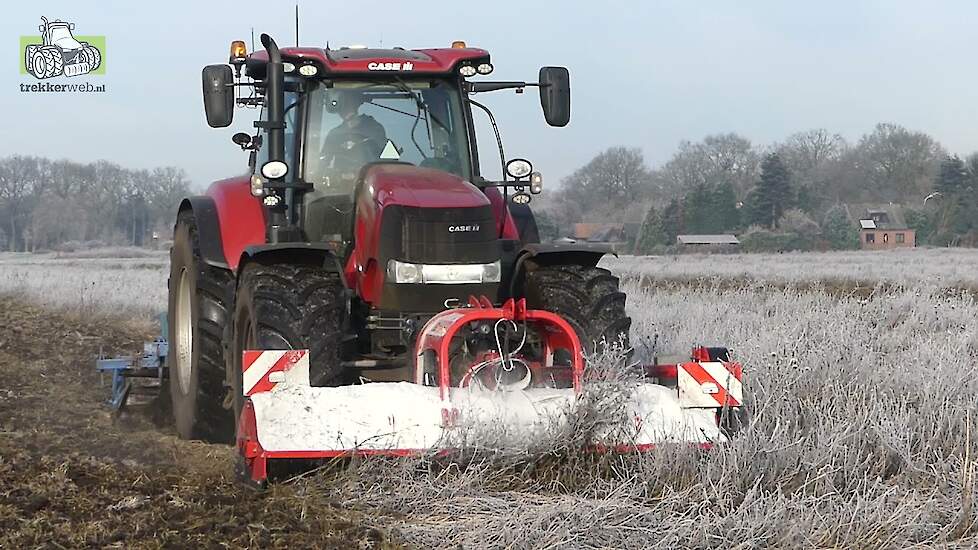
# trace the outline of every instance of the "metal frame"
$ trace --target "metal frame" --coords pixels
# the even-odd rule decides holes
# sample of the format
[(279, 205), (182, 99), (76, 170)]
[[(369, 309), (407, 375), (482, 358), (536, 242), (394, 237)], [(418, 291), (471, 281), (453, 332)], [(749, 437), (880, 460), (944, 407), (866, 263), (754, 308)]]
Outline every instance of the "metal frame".
[(96, 362), (96, 369), (100, 374), (111, 373), (111, 395), (106, 401), (116, 415), (121, 413), (127, 405), (133, 389), (132, 378), (156, 379), (156, 384), (148, 387), (161, 388), (167, 378), (166, 363), (169, 347), (165, 337), (167, 330), (167, 321), (165, 315), (160, 315), (161, 335), (151, 342), (145, 342), (142, 354), (138, 356), (107, 358), (99, 357)]

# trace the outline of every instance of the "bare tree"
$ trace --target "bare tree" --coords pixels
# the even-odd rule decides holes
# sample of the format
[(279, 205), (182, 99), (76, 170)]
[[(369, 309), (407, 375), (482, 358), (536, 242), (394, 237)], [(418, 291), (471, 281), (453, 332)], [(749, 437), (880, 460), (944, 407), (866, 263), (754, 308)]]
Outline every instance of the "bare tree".
[[(181, 199), (189, 194), (190, 184), (189, 178), (183, 169), (172, 167), (155, 168), (150, 173), (147, 181), (146, 194), (150, 217), (155, 220), (163, 220), (166, 227), (171, 226), (176, 215), (176, 210)], [(152, 227), (159, 230), (163, 227)]]
[(824, 170), (829, 165), (840, 160), (848, 149), (848, 145), (842, 135), (830, 133), (827, 129), (815, 129), (793, 134), (784, 143), (777, 147), (778, 154), (786, 163), (801, 185), (817, 183)]
[(941, 160), (947, 154), (942, 146), (927, 134), (909, 130), (896, 124), (882, 123), (877, 125), (872, 133), (863, 136), (856, 148), (853, 161), (865, 181), (864, 194), (868, 199), (898, 202), (917, 202), (927, 195)]
[(20, 156), (12, 156), (0, 163), (0, 209), (4, 214), (8, 236), (9, 248), (13, 251), (26, 249), (25, 232), (31, 212), (37, 200), (44, 191), (45, 183), (41, 176), (41, 160), (34, 157)]
[(151, 229), (171, 224), (179, 199), (188, 194), (190, 185), (185, 173), (181, 169), (129, 170), (107, 161), (84, 164), (63, 160), (55, 161), (37, 157), (12, 156), (0, 160), (0, 223), (7, 248), (13, 251), (52, 247), (69, 240), (130, 244), (140, 244)]
[(615, 202), (630, 200), (639, 189), (649, 184), (649, 173), (640, 150), (621, 147), (612, 147), (596, 156), (587, 164), (573, 173), (564, 180), (563, 186), (567, 193), (582, 198)]
[(677, 153), (656, 174), (656, 180), (660, 182), (667, 196), (682, 194), (687, 190), (703, 186), (714, 186), (720, 183), (730, 183), (741, 198), (751, 188), (759, 174), (760, 155), (748, 139), (733, 133), (707, 136), (702, 142), (695, 143), (684, 141), (680, 143)]

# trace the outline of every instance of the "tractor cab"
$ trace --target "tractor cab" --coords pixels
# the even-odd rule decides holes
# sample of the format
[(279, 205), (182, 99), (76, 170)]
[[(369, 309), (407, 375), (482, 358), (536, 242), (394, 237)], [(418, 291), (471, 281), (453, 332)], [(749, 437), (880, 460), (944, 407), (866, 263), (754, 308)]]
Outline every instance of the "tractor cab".
[[(569, 78), (565, 68), (547, 67), (541, 70), (539, 82), (471, 82), (470, 77), (489, 75), (493, 70), (488, 52), (455, 41), (450, 48), (414, 50), (353, 47), (337, 49), (297, 48), (274, 49), (280, 63), (270, 62), (269, 50), (248, 55), (242, 42), (234, 42), (229, 65), (207, 67), (204, 72), (205, 104), (210, 125), (217, 127), (229, 125), (234, 104), (263, 106), (257, 135), (236, 134), (234, 142), (253, 151), (252, 193), (274, 214), (281, 211), (291, 229), (269, 233), (269, 242), (284, 239), (328, 244), (349, 253), (353, 242), (356, 195), (374, 165), (396, 164), (449, 174), (465, 184), (477, 186), (496, 206), (494, 224), (503, 229), (511, 215), (505, 205), (510, 189), (515, 191), (513, 203), (522, 213), (531, 196), (541, 190), (542, 177), (521, 159), (503, 174), (508, 181), (488, 181), (480, 175), (472, 112), (473, 105), (493, 117), (485, 107), (469, 98), (473, 93), (538, 86), (547, 120), (552, 126), (565, 126), (569, 119)], [(433, 180), (417, 171), (402, 170), (407, 179)], [(503, 147), (493, 120), (501, 163)], [(282, 141), (281, 159), (272, 143)], [(233, 94), (252, 85), (252, 94)]]
[(364, 169), (373, 164), (401, 164), (443, 171), (471, 182), (473, 170), (468, 143), (468, 128), (458, 87), (444, 78), (387, 78), (334, 79), (311, 82), (307, 86), (303, 124), (300, 156), (295, 161), (301, 163), (301, 178), (312, 187), (303, 195), (305, 236), (312, 241), (349, 242), (353, 225), (351, 216), (357, 184)]

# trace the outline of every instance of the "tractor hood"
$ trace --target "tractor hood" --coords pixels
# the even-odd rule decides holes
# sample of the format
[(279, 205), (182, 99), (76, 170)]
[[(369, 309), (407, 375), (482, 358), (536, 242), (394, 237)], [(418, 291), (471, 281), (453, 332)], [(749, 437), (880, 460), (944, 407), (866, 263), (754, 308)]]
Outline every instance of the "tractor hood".
[(418, 312), (435, 312), (444, 309), (446, 300), (464, 300), (470, 295), (497, 295), (498, 281), (469, 284), (423, 284), (399, 283), (384, 274), (391, 261), (428, 265), (459, 264), (491, 264), (500, 260), (498, 237), (491, 203), (483, 191), (459, 177), (443, 171), (397, 163), (369, 165), (357, 192), (354, 231), (355, 246), (348, 271), (363, 300), (376, 308)]
[(409, 164), (391, 163), (374, 165), (368, 168), (364, 178), (365, 196), (372, 198), (375, 207), (382, 209), (389, 205), (398, 205), (408, 207), (435, 208), (465, 208), (489, 206), (490, 202), (481, 190), (457, 176), (440, 170), (421, 168)]

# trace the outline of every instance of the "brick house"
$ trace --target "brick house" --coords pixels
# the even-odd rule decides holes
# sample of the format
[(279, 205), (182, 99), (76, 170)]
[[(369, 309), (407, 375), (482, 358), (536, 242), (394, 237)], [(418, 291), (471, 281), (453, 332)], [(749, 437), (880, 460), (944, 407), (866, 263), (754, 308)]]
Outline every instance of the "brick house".
[(891, 204), (883, 206), (868, 206), (857, 209), (853, 208), (850, 211), (854, 218), (859, 220), (860, 248), (864, 250), (883, 250), (901, 248), (914, 248), (916, 245), (915, 230), (908, 227), (901, 206)]

